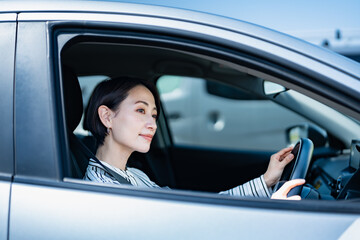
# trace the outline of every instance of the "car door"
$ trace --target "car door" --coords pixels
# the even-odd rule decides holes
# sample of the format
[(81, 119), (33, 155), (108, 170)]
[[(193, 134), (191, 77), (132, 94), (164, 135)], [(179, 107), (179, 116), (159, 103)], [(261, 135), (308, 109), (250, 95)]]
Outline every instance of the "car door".
[(0, 112), (1, 110), (0, 119), (0, 150), (1, 154), (0, 161), (0, 239), (8, 239), (8, 224), (9, 208), (11, 188), (11, 182), (13, 174), (14, 147), (13, 142), (14, 141), (13, 134), (13, 93), (14, 71), (15, 42), (16, 36), (16, 13), (0, 13), (0, 94), (1, 98), (0, 103)]
[[(20, 10), (16, 59), (15, 105), (15, 152), (16, 160), (14, 181), (12, 189), (9, 234), (9, 239), (68, 239), (81, 238), (176, 239), (263, 238), (296, 238), (301, 239), (314, 237), (314, 232), (320, 232), (323, 239), (338, 238), (353, 222), (357, 226), (359, 208), (357, 204), (340, 205), (336, 203), (322, 204), (276, 201), (261, 199), (234, 198), (215, 194), (175, 190), (147, 189), (91, 183), (75, 178), (69, 174), (70, 156), (63, 100), (61, 68), (62, 50), (78, 43), (88, 47), (89, 41), (96, 47), (102, 44), (111, 52), (116, 51), (108, 47), (116, 41), (126, 45), (126, 49), (143, 44), (160, 50), (166, 46), (169, 51), (178, 52), (182, 50), (189, 54), (191, 50), (199, 51), (210, 42), (214, 45), (202, 53), (206, 57), (216, 57), (223, 60), (227, 58), (230, 51), (215, 53), (216, 48), (226, 43), (225, 50), (235, 47), (255, 48), (251, 43), (264, 44), (272, 49), (280, 46), (229, 29), (221, 28), (217, 24), (227, 24), (230, 20), (179, 10), (114, 3), (102, 3), (63, 4), (51, 5), (47, 11), (43, 7), (39, 12), (29, 7), (32, 11)], [(78, 63), (78, 70), (95, 68), (101, 61), (95, 59), (92, 66), (84, 66), (80, 60), (73, 58), (68, 63)], [(99, 56), (102, 52), (91, 52), (88, 48), (79, 59)], [(290, 54), (299, 54), (283, 48), (278, 59), (288, 58)], [(252, 29), (252, 26), (233, 23), (237, 29)], [(167, 145), (165, 134), (163, 139), (159, 139), (160, 144)], [(235, 53), (231, 59), (235, 59), (242, 54)], [(186, 46), (190, 40), (192, 47)], [(121, 70), (117, 63), (112, 63)]]

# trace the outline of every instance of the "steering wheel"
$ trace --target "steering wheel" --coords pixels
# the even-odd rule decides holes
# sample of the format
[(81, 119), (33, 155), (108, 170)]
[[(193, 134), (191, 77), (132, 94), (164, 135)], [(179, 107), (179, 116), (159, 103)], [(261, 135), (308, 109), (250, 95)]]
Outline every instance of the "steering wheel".
[[(298, 178), (304, 179), (308, 170), (312, 155), (314, 146), (311, 140), (307, 138), (301, 138), (296, 144), (291, 153), (294, 155), (294, 159), (286, 166), (283, 172), (279, 182), (275, 185), (274, 191), (277, 191), (281, 187), (284, 182), (295, 179), (300, 179)], [(303, 185), (292, 188), (287, 195), (289, 197), (295, 195), (300, 195), (301, 191), (302, 191)]]

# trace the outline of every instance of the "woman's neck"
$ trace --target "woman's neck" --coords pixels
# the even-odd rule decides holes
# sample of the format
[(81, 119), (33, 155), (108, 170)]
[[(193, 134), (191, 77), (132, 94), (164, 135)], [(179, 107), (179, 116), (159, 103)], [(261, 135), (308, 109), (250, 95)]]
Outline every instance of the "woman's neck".
[(106, 141), (110, 139), (105, 139), (104, 144), (98, 147), (96, 154), (96, 156), (98, 159), (103, 161), (117, 168), (124, 170), (126, 170), (126, 165), (129, 158), (132, 152), (128, 151), (130, 150), (123, 149), (112, 141)]

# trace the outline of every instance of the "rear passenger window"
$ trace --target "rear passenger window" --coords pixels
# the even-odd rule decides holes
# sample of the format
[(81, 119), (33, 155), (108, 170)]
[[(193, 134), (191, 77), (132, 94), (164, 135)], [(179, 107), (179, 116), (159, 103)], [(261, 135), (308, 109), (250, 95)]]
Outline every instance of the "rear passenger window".
[[(78, 77), (78, 79), (82, 93), (82, 96), (84, 107), (86, 107), (89, 101), (89, 99), (94, 89), (97, 85), (99, 83), (104, 80), (110, 78), (104, 75), (94, 75), (92, 76), (84, 76)], [(89, 131), (83, 129), (83, 122), (84, 112), (80, 123), (74, 131), (75, 134), (85, 136), (91, 135)]]
[(174, 143), (178, 145), (189, 145), (193, 146), (221, 148), (239, 150), (266, 150), (275, 151), (283, 147), (287, 144), (286, 139), (286, 129), (292, 126), (306, 121), (303, 117), (271, 101), (235, 87), (214, 81), (197, 78), (174, 76), (162, 76), (157, 83)]

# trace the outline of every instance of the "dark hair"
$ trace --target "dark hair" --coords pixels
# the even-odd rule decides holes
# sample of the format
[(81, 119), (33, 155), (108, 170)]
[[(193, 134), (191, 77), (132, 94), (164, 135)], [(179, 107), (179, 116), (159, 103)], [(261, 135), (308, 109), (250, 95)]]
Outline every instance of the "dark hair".
[(101, 105), (105, 105), (110, 109), (114, 111), (118, 108), (121, 102), (126, 99), (130, 90), (139, 85), (145, 86), (153, 95), (155, 100), (155, 104), (158, 112), (157, 116), (159, 116), (160, 110), (160, 104), (159, 95), (155, 86), (151, 82), (142, 79), (127, 77), (117, 77), (119, 78), (110, 79), (99, 83), (95, 88), (91, 96), (87, 107), (85, 112), (84, 121), (84, 129), (89, 130), (97, 140), (97, 146), (102, 145), (107, 134), (107, 129), (102, 123), (98, 115), (98, 109)]

